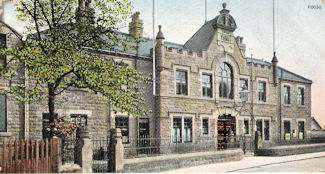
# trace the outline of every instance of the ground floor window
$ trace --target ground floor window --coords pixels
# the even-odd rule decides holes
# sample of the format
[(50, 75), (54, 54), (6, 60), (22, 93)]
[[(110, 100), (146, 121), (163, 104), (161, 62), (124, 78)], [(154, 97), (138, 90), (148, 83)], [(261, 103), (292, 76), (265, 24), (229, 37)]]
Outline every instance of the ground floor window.
[(247, 134), (245, 135), (249, 134), (249, 121), (250, 120), (246, 119), (244, 121), (244, 134)]
[(264, 120), (264, 140), (270, 140), (270, 132), (269, 134), (270, 126), (269, 122), (270, 124), (269, 120)]
[(193, 124), (192, 122), (192, 118), (186, 118), (177, 117), (173, 118), (172, 138), (172, 142), (174, 143), (191, 142), (192, 142), (192, 128)]
[(304, 121), (298, 121), (298, 138), (300, 139), (304, 139), (304, 135), (305, 123)]
[(181, 143), (182, 141), (181, 137), (182, 131), (182, 118), (173, 118), (173, 127), (172, 131), (173, 143)]
[(289, 120), (285, 120), (287, 121), (284, 121), (284, 140), (290, 140), (291, 138), (291, 125), (289, 124), (291, 124)]
[[(42, 137), (43, 139), (50, 138), (51, 136), (50, 122), (49, 119), (49, 113), (43, 113), (42, 116)], [(58, 115), (59, 114), (55, 113), (55, 120), (57, 119)]]
[(208, 135), (209, 133), (209, 119), (207, 118), (203, 118), (202, 121), (202, 134), (204, 135)]
[(125, 144), (129, 143), (129, 121), (128, 117), (115, 117), (115, 128), (119, 128), (121, 129), (122, 139), (122, 143)]
[(259, 131), (261, 136), (262, 140), (270, 140), (270, 120), (266, 119), (260, 119), (256, 120), (256, 123), (257, 131)]
[(82, 127), (87, 126), (87, 114), (71, 114), (72, 123), (73, 123), (79, 127)]
[(184, 142), (192, 142), (192, 119), (190, 118), (184, 118), (184, 133), (183, 138), (184, 136)]
[(7, 103), (6, 105), (7, 98), (5, 94), (0, 94), (0, 132), (6, 132), (7, 130)]

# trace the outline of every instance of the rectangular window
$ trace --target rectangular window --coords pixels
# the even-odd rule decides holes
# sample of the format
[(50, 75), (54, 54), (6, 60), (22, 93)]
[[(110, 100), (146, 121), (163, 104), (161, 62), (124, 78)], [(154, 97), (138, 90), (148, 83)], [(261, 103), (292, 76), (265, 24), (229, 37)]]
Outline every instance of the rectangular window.
[(270, 125), (269, 122), (270, 124), (269, 120), (264, 120), (264, 140), (270, 140)]
[(240, 99), (247, 101), (248, 97), (248, 80), (246, 79), (240, 79), (239, 84), (239, 91)]
[(129, 143), (129, 118), (127, 117), (115, 117), (115, 128), (119, 128), (121, 129), (122, 137), (122, 143), (124, 144)]
[(258, 84), (258, 100), (261, 101), (266, 102), (266, 82), (262, 81), (259, 81)]
[(244, 134), (249, 134), (249, 120), (245, 119), (244, 122)]
[[(42, 135), (43, 139), (49, 138), (47, 139), (51, 138), (50, 130), (49, 117), (49, 113), (43, 113), (42, 118), (43, 118), (42, 123)], [(56, 120), (58, 116), (58, 115), (56, 112), (55, 115), (54, 119)]]
[(7, 98), (5, 94), (0, 94), (0, 132), (6, 132), (7, 130), (7, 103), (6, 105), (7, 101), (6, 102)]
[(261, 138), (263, 134), (262, 124), (262, 120), (256, 120), (256, 123), (257, 131), (260, 132)]
[(298, 90), (298, 105), (304, 105), (304, 88), (299, 87)]
[(72, 122), (73, 123), (80, 127), (88, 126), (87, 125), (87, 114), (71, 114)]
[(202, 134), (206, 135), (209, 134), (209, 119), (208, 118), (204, 118), (203, 120), (202, 118)]
[(291, 103), (290, 98), (290, 86), (284, 86), (283, 90), (284, 100), (284, 104), (290, 104)]
[(181, 143), (182, 141), (181, 137), (182, 133), (182, 119), (180, 118), (173, 118), (173, 122), (172, 137), (173, 143)]
[(187, 76), (187, 72), (185, 71), (177, 70), (176, 73), (176, 94), (183, 95), (187, 95), (188, 93), (188, 87)]
[[(6, 42), (6, 34), (0, 34), (0, 49), (6, 48), (7, 43)], [(7, 64), (6, 63), (6, 56), (4, 55), (0, 55), (0, 63), (3, 65)]]
[(284, 121), (284, 140), (290, 140), (291, 138), (291, 128), (290, 121)]
[(298, 138), (300, 139), (304, 139), (304, 132), (305, 128), (304, 121), (298, 121)]
[(211, 75), (203, 74), (202, 77), (202, 96), (208, 97), (212, 97), (212, 77)]
[(184, 142), (192, 142), (192, 119), (190, 118), (184, 118), (184, 129), (183, 134), (184, 132), (183, 139), (184, 137)]

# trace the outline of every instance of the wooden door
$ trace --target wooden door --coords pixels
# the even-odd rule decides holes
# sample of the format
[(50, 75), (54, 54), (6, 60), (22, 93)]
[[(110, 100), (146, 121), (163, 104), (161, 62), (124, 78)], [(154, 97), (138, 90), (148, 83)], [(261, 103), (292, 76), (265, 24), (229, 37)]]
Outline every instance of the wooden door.
[(218, 138), (218, 150), (227, 149), (227, 145), (229, 142), (229, 138), (231, 131), (233, 128), (233, 124), (231, 120), (218, 120), (217, 123), (218, 135), (217, 140)]

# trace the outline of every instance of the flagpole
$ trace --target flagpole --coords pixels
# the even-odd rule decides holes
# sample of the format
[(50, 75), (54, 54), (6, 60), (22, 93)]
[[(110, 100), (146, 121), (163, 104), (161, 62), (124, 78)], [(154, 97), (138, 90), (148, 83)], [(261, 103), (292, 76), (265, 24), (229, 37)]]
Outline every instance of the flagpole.
[(207, 21), (207, 0), (205, 0), (205, 24)]
[(275, 52), (275, 0), (273, 0), (273, 52)]
[(153, 35), (152, 42), (153, 50), (152, 54), (153, 62), (153, 68), (152, 66), (153, 72), (152, 74), (153, 78), (152, 76), (153, 84), (153, 94), (155, 97), (156, 93), (156, 84), (155, 69), (155, 0), (153, 0), (152, 19), (153, 26), (152, 24)]

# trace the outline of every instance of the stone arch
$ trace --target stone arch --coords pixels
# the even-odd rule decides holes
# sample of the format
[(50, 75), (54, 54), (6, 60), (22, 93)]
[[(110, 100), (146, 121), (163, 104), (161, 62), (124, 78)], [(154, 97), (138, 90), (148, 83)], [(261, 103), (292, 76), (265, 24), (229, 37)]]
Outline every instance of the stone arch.
[(215, 71), (216, 72), (217, 72), (217, 68), (220, 63), (225, 62), (231, 65), (233, 69), (234, 73), (234, 75), (239, 74), (240, 74), (240, 67), (234, 56), (232, 54), (226, 53), (227, 54), (222, 54), (222, 56), (219, 55), (215, 56), (215, 57), (212, 61), (211, 66), (211, 70)]

